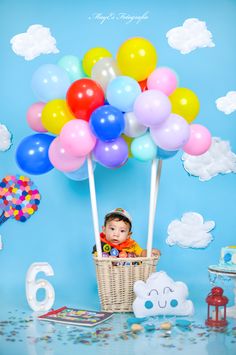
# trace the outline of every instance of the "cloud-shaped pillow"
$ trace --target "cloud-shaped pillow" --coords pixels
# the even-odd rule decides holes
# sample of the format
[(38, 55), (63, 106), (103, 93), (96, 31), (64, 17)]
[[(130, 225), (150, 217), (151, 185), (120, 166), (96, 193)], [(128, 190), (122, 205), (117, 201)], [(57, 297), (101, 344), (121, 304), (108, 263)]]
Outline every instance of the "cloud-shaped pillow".
[(12, 143), (11, 142), (11, 134), (5, 125), (1, 124), (0, 125), (0, 151), (4, 151), (3, 152), (9, 149)]
[(185, 20), (182, 26), (173, 28), (167, 32), (166, 36), (168, 40), (169, 45), (173, 48), (179, 50), (183, 54), (187, 54), (196, 49), (197, 48), (210, 47), (214, 47), (215, 45), (212, 40), (212, 36), (211, 32), (207, 30), (206, 23), (195, 18), (190, 18)]
[(227, 115), (228, 115), (235, 111), (236, 109), (236, 91), (230, 91), (224, 96), (219, 98), (215, 101), (216, 103), (217, 109), (223, 112)]
[(188, 289), (185, 283), (178, 281), (176, 282), (171, 279), (164, 271), (160, 271), (152, 274), (147, 280), (146, 283), (140, 280), (135, 282), (134, 287), (134, 291), (136, 295), (136, 298), (133, 303), (133, 309), (134, 313), (137, 318), (160, 315), (171, 315), (188, 316), (193, 315), (194, 311), (194, 307), (192, 301), (187, 300), (188, 294)]
[(184, 153), (182, 157), (184, 168), (190, 175), (198, 176), (200, 181), (205, 181), (209, 180), (220, 173), (225, 174), (233, 172), (234, 174), (236, 171), (236, 155), (231, 150), (230, 145), (228, 141), (224, 141), (217, 137), (213, 137), (211, 146), (209, 150), (205, 153), (201, 155), (197, 156), (192, 156), (186, 153)]
[(56, 42), (55, 38), (51, 36), (50, 29), (43, 26), (39, 24), (35, 24), (30, 26), (25, 33), (21, 33), (16, 35), (12, 38), (10, 42), (12, 46), (12, 49), (17, 55), (22, 56), (27, 60), (31, 60), (42, 54), (58, 53), (59, 51), (56, 46)]
[(189, 248), (187, 247), (196, 248), (205, 248), (213, 239), (212, 235), (209, 233), (215, 226), (215, 221), (206, 221), (205, 223), (203, 217), (199, 214), (195, 212), (188, 212), (183, 215), (180, 222), (179, 220), (175, 220), (170, 223), (168, 227), (168, 236), (165, 242), (171, 246), (176, 244), (184, 248)]

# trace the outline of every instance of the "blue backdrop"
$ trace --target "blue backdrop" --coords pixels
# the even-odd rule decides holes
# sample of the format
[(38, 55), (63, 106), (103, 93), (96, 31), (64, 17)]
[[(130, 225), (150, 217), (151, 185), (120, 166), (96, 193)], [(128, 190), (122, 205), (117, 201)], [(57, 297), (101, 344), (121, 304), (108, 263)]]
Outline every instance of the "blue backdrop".
[[(133, 4), (123, 0), (113, 4), (109, 1), (95, 2), (69, 1), (10, 1), (2, 0), (0, 4), (1, 28), (1, 123), (6, 125), (13, 134), (13, 145), (9, 151), (0, 155), (0, 166), (1, 178), (9, 174), (23, 173), (15, 163), (15, 149), (24, 137), (33, 133), (26, 124), (26, 111), (31, 104), (37, 101), (32, 92), (31, 85), (32, 75), (41, 64), (56, 63), (63, 55), (72, 54), (81, 58), (88, 49), (98, 46), (105, 47), (115, 55), (120, 44), (130, 37), (141, 36), (150, 40), (156, 48), (159, 58), (158, 66), (171, 66), (178, 74), (181, 87), (188, 87), (198, 94), (201, 105), (200, 112), (195, 122), (206, 126), (214, 136), (230, 141), (232, 150), (236, 152), (236, 125), (235, 112), (228, 117), (216, 109), (215, 100), (235, 88), (236, 66), (236, 33), (235, 18), (236, 4), (235, 0), (190, 2), (182, 1), (137, 1)], [(99, 304), (96, 285), (95, 271), (91, 254), (94, 239), (88, 181), (76, 182), (70, 180), (55, 169), (43, 176), (31, 176), (41, 193), (42, 199), (38, 212), (25, 224), (10, 219), (1, 228), (0, 233), (3, 238), (4, 248), (0, 253), (0, 306), (5, 309), (18, 308), (29, 310), (25, 295), (25, 278), (28, 267), (35, 261), (44, 261), (50, 263), (56, 275), (49, 279), (55, 288), (56, 296), (55, 307), (66, 305), (99, 309)], [(159, 248), (163, 254), (157, 269), (164, 270), (175, 280), (184, 281), (189, 287), (190, 297), (196, 305), (205, 307), (205, 297), (210, 288), (207, 269), (208, 265), (217, 263), (221, 246), (235, 244), (236, 221), (235, 216), (235, 174), (219, 175), (207, 182), (200, 182), (198, 178), (191, 176), (183, 169), (180, 151), (175, 157), (163, 163), (163, 167), (155, 221), (154, 246)], [(102, 226), (104, 213), (116, 207), (123, 207), (129, 211), (134, 220), (133, 235), (141, 245), (145, 246), (148, 227), (150, 164), (130, 159), (126, 165), (116, 171), (97, 166), (95, 176), (100, 227)], [(214, 240), (205, 250), (183, 249), (177, 246), (169, 247), (166, 242), (168, 224), (174, 219), (180, 219), (183, 213), (193, 210), (203, 215), (206, 220), (215, 220), (216, 226), (213, 232)], [(57, 41), (58, 54), (42, 55), (31, 61), (27, 61), (13, 53), (9, 40), (15, 35), (25, 31), (31, 24), (40, 24), (50, 28)], [(213, 33), (214, 48), (197, 49), (186, 56), (168, 46), (166, 34), (169, 29), (182, 25), (184, 20), (193, 17), (206, 21), (208, 29)], [(94, 14), (100, 13), (104, 15), (118, 14), (122, 12), (132, 15), (141, 15), (147, 12), (147, 19), (138, 23), (112, 19), (101, 23)], [(232, 303), (233, 297), (231, 288), (228, 294)]]

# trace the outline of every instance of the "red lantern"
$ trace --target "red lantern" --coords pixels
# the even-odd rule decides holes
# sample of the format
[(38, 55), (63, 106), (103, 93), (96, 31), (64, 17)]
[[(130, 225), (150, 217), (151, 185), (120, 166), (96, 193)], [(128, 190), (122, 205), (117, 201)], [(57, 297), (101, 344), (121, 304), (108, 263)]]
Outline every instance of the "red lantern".
[[(226, 306), (228, 302), (228, 298), (227, 297), (223, 295), (224, 290), (220, 287), (214, 287), (208, 295), (206, 299), (206, 301), (208, 305), (208, 312), (207, 319), (204, 323), (208, 326), (219, 327), (226, 326), (228, 323), (226, 319)], [(210, 306), (214, 307), (215, 313), (211, 312)], [(219, 307), (223, 307), (223, 309), (221, 308)]]

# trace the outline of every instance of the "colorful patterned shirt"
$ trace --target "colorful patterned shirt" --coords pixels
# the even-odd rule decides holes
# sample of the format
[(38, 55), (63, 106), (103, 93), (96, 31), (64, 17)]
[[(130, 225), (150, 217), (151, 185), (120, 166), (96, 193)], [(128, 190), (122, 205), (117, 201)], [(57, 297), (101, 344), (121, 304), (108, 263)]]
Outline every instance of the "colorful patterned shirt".
[[(118, 250), (120, 252), (134, 253), (136, 256), (140, 256), (143, 249), (142, 249), (136, 241), (130, 238), (129, 238), (124, 242), (118, 245), (114, 244), (113, 244), (107, 240), (104, 233), (100, 233), (101, 247), (103, 252), (110, 254), (110, 252), (113, 248)], [(93, 252), (94, 254), (97, 250), (96, 249), (96, 244), (93, 248)]]

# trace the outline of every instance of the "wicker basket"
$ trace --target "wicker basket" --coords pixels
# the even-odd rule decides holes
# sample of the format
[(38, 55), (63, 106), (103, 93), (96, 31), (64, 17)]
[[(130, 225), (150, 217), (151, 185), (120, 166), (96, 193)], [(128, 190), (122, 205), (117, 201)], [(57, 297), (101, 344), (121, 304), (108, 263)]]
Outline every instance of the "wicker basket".
[(101, 304), (103, 311), (120, 312), (132, 312), (132, 306), (135, 296), (133, 290), (134, 281), (141, 280), (146, 281), (151, 273), (155, 272), (158, 259), (158, 257), (115, 258), (102, 258), (94, 257), (98, 286), (98, 291)]

